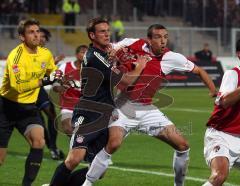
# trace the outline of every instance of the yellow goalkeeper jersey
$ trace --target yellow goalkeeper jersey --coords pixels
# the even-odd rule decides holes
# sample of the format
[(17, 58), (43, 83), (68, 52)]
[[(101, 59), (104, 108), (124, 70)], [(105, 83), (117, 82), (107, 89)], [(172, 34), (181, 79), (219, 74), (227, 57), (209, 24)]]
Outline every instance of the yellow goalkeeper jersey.
[(30, 54), (26, 49), (24, 44), (20, 44), (14, 49), (10, 53), (7, 59), (6, 66), (4, 72), (3, 80), (2, 85), (0, 89), (0, 95), (12, 101), (20, 103), (35, 103), (38, 97), (39, 91), (40, 90), (39, 85), (39, 80), (43, 78), (45, 74), (48, 75), (53, 71), (57, 69), (57, 67), (54, 63), (53, 57), (50, 51), (46, 48), (42, 47), (37, 47), (37, 54)]

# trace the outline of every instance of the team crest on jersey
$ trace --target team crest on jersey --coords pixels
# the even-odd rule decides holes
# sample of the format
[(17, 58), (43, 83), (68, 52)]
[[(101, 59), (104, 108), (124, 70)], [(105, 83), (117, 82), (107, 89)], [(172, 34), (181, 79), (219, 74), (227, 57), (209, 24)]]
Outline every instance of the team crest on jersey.
[(41, 64), (41, 68), (44, 69), (46, 68), (46, 62), (42, 62)]
[(20, 71), (18, 65), (14, 64), (12, 67), (14, 73), (18, 73)]
[(84, 140), (84, 136), (78, 135), (77, 134), (76, 141), (78, 143), (82, 143)]

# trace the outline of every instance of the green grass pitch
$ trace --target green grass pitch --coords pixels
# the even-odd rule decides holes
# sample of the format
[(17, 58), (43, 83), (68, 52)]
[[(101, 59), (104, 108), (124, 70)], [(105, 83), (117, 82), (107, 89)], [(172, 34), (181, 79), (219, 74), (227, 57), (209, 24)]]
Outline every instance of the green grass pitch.
[[(162, 142), (148, 136), (136, 133), (133, 133), (126, 139), (121, 148), (113, 157), (113, 164), (108, 171), (103, 180), (99, 181), (94, 185), (101, 186), (136, 186), (134, 185), (143, 186), (147, 185), (158, 186), (166, 186), (173, 185), (173, 177), (172, 164), (173, 150), (169, 146)], [(191, 148), (188, 175), (185, 185), (190, 186), (202, 185), (204, 180), (209, 176), (210, 172), (203, 157), (203, 140), (206, 122), (212, 110), (214, 99), (208, 97), (208, 91), (204, 88), (168, 88), (161, 91), (173, 98), (173, 103), (170, 105), (161, 109), (176, 125), (184, 134), (189, 141)], [(5, 163), (0, 169), (0, 186), (15, 186), (20, 185), (24, 170), (24, 162), (29, 148), (25, 140), (15, 131), (9, 143), (8, 154)], [(46, 148), (44, 158), (38, 177), (33, 185), (40, 186), (45, 183), (49, 183), (52, 174), (59, 162), (50, 159), (50, 154)], [(227, 185), (240, 185), (239, 170), (232, 169), (229, 176)], [(68, 138), (59, 133), (58, 144), (61, 149), (64, 149), (65, 153), (68, 151)], [(157, 94), (156, 98), (160, 97)], [(159, 106), (158, 102), (155, 103)]]

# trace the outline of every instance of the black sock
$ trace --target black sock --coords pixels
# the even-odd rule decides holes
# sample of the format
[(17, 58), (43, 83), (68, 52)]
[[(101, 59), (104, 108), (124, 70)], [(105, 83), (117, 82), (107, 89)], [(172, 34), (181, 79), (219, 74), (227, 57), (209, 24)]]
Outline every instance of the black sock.
[(88, 172), (88, 167), (84, 167), (86, 168), (79, 169), (75, 171), (72, 173), (71, 174), (69, 177), (67, 184), (67, 185), (71, 186), (69, 185), (74, 186), (79, 186), (83, 184), (86, 178), (87, 170)]
[(56, 169), (53, 176), (51, 181), (50, 186), (65, 186), (67, 183), (69, 177), (71, 173), (71, 169), (70, 171), (66, 166), (64, 162), (60, 164)]
[(28, 156), (25, 163), (25, 172), (24, 177), (22, 183), (23, 186), (31, 186), (31, 184), (35, 179), (37, 175), (40, 168), (43, 156), (43, 149), (39, 149), (31, 148)]

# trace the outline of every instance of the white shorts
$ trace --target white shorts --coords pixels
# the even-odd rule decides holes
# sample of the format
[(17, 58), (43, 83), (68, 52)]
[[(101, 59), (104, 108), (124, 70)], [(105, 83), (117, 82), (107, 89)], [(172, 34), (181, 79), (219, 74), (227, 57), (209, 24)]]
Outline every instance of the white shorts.
[(61, 109), (61, 121), (62, 121), (69, 118), (71, 119), (73, 114), (73, 110), (67, 109)]
[[(136, 105), (131, 107), (131, 110), (126, 110), (124, 111), (119, 109), (115, 109), (113, 113), (113, 118), (118, 118), (115, 120), (111, 119), (110, 122), (109, 127), (118, 126), (123, 128), (128, 132), (135, 130), (145, 133), (151, 136), (157, 136), (161, 130), (165, 128), (165, 126), (169, 125), (173, 125), (173, 123), (169, 120), (167, 116), (165, 115), (156, 107), (152, 105)], [(131, 116), (129, 116), (130, 114), (131, 112)]]
[(229, 169), (233, 166), (239, 166), (240, 160), (240, 136), (236, 136), (220, 131), (217, 130), (213, 128), (207, 128), (204, 139), (204, 156), (207, 164), (210, 166), (211, 160), (216, 157), (222, 156), (228, 158), (229, 162)]

